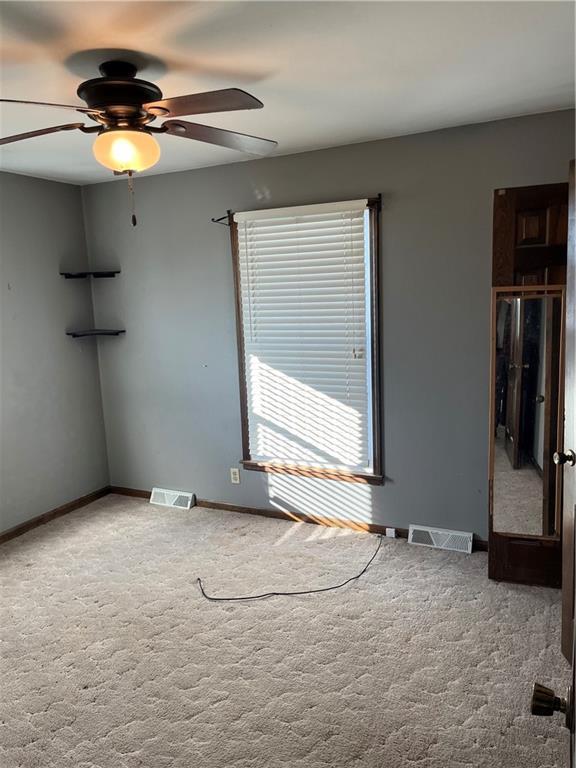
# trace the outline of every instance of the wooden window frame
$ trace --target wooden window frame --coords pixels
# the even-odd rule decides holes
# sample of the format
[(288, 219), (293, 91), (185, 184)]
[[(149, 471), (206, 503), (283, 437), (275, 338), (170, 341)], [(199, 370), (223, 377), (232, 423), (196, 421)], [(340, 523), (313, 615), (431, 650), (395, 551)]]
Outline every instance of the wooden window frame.
[(230, 230), (234, 286), (241, 416), (242, 446), (242, 458), (240, 462), (244, 469), (279, 474), (335, 480), (363, 484), (380, 485), (384, 484), (382, 460), (381, 373), (381, 316), (379, 300), (380, 274), (380, 238), (381, 194), (377, 197), (368, 198), (367, 208), (369, 212), (370, 234), (370, 293), (371, 315), (371, 338), (372, 440), (373, 452), (372, 459), (373, 473), (350, 472), (331, 468), (271, 461), (253, 461), (250, 454), (248, 423), (248, 401), (245, 370), (245, 356), (239, 259), (238, 228), (232, 211), (228, 211), (228, 221)]

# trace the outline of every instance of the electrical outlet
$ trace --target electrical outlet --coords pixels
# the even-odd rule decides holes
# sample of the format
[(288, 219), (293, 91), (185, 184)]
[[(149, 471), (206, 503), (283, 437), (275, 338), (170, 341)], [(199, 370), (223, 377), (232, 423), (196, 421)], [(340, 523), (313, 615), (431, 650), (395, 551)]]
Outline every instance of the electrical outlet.
[(396, 529), (392, 527), (386, 527), (385, 534), (386, 532), (386, 537), (395, 538), (396, 538)]
[(240, 484), (240, 473), (239, 468), (235, 467), (231, 467), (233, 468), (230, 468), (230, 480), (232, 484)]

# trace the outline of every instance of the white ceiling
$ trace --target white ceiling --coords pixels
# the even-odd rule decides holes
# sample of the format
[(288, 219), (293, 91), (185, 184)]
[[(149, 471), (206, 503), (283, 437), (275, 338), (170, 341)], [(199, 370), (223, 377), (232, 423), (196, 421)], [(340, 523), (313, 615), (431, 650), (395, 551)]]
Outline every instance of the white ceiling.
[[(72, 56), (77, 52), (100, 48), (125, 48), (152, 54), (167, 65), (153, 64), (139, 76), (156, 81), (167, 97), (234, 86), (246, 89), (264, 102), (264, 109), (190, 118), (196, 121), (278, 140), (278, 155), (520, 115), (569, 108), (574, 106), (574, 6), (572, 2), (142, 2), (17, 2), (0, 4), (2, 67), (0, 77), (1, 97), (82, 104), (74, 93), (80, 81), (97, 75), (88, 55)], [(3, 146), (0, 156), (1, 169), (81, 184), (110, 179), (110, 172), (99, 166), (91, 155), (92, 136), (70, 131)], [(163, 156), (151, 173), (163, 173), (243, 160), (239, 153), (172, 136), (159, 136)], [(81, 120), (78, 113), (32, 106), (3, 105), (0, 115), (1, 136)]]

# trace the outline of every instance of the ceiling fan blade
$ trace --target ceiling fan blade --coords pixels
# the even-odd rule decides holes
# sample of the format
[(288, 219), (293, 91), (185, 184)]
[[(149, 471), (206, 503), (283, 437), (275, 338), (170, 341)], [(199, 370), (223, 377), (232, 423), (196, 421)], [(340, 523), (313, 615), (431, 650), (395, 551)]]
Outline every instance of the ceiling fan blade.
[(56, 20), (54, 13), (50, 8), (44, 8), (40, 6), (31, 6), (18, 2), (2, 2), (2, 22), (6, 31), (12, 31), (18, 36), (39, 45), (44, 45), (50, 42), (61, 42), (67, 30), (62, 23)]
[(80, 106), (69, 105), (32, 101), (9, 99), (0, 98), (0, 103), (6, 103), (21, 104), (39, 106), (45, 106), (63, 109), (69, 109), (77, 111), (81, 113), (90, 114), (101, 114), (102, 110), (87, 108)]
[(174, 117), (209, 113), (263, 108), (263, 103), (245, 91), (235, 88), (220, 90), (165, 99), (160, 100), (143, 105), (146, 110), (160, 116)]
[(168, 120), (164, 122), (163, 127), (167, 133), (229, 148), (256, 155), (266, 155), (277, 146), (277, 142), (252, 136), (204, 125), (183, 121)]
[[(160, 25), (164, 26), (170, 22), (170, 17), (183, 11), (183, 5), (181, 1), (161, 0), (157, 2), (149, 0), (138, 7), (139, 12), (135, 13), (129, 2), (117, 4), (118, 10), (109, 20), (110, 28), (121, 33), (119, 35), (136, 35), (140, 33), (153, 32), (157, 37)], [(189, 9), (184, 8), (184, 11), (189, 13)], [(114, 3), (112, 7), (117, 7)]]
[(0, 145), (11, 143), (52, 133), (83, 128), (83, 123), (71, 123), (28, 132), (1, 138), (0, 139)]
[(162, 60), (170, 73), (181, 72), (188, 75), (193, 74), (220, 80), (235, 81), (242, 83), (253, 83), (261, 81), (271, 73), (263, 68), (255, 68), (236, 66), (229, 64), (221, 64), (214, 60), (207, 60), (174, 55), (164, 56)]

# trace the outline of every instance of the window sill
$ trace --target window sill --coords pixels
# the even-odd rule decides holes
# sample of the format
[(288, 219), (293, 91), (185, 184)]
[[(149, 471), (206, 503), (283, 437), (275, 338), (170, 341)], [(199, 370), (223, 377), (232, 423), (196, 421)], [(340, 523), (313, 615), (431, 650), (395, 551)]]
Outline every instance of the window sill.
[(243, 460), (241, 463), (244, 469), (249, 470), (294, 476), (320, 478), (361, 484), (380, 485), (384, 484), (384, 477), (380, 475), (376, 475), (367, 473), (348, 472), (343, 470), (332, 469), (321, 467), (285, 465), (268, 462), (261, 462), (249, 460)]

